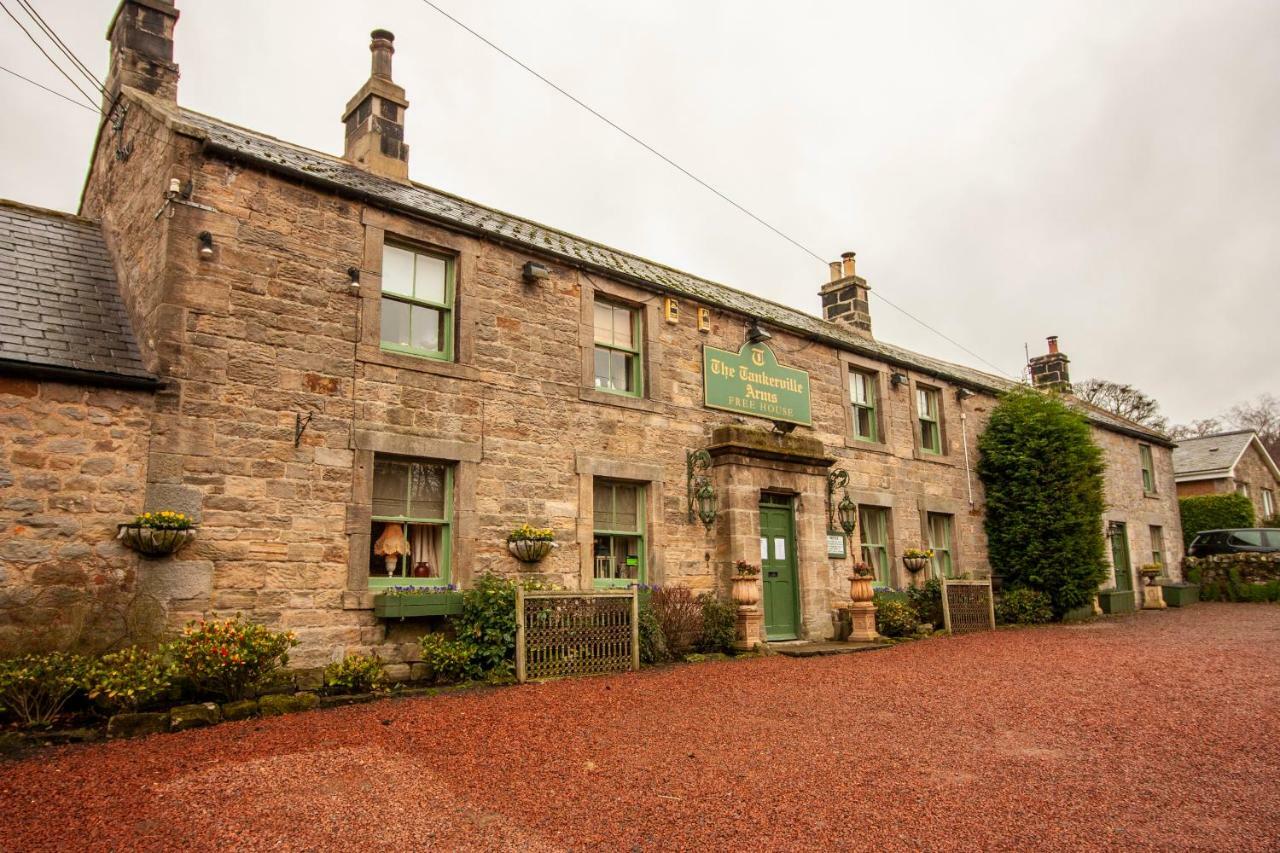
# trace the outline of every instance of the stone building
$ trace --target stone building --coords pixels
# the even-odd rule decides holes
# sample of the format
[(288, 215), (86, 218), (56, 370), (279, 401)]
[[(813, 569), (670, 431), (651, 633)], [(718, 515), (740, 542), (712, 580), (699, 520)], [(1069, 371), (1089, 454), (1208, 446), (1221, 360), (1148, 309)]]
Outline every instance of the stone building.
[[(905, 586), (904, 547), (932, 546), (935, 573), (989, 575), (974, 443), (1006, 379), (918, 354), (873, 338), (867, 285), (847, 252), (821, 287), (824, 319), (409, 181), (405, 91), (392, 81), (393, 36), (374, 31), (371, 76), (345, 105), (343, 156), (312, 151), (178, 106), (172, 42), (178, 11), (165, 0), (124, 0), (111, 27), (110, 110), (97, 139), (79, 218), (10, 208), (50, 227), (76, 228), (111, 261), (81, 300), (122, 310), (111, 360), (88, 368), (129, 379), (128, 386), (55, 368), (65, 352), (11, 354), (7, 325), (3, 348), (0, 550), (0, 589), (11, 604), (47, 585), (70, 593), (92, 582), (145, 590), (159, 602), (170, 627), (204, 614), (237, 614), (295, 630), (302, 641), (294, 664), (307, 667), (375, 646), (386, 660), (403, 660), (423, 626), (377, 618), (374, 600), (388, 586), (468, 584), (482, 572), (537, 573), (573, 590), (656, 582), (724, 592), (735, 560), (764, 563), (765, 630), (771, 639), (830, 637), (854, 558), (873, 564), (880, 585)], [(1167, 437), (1081, 403), (1108, 458), (1108, 518), (1125, 587), (1152, 552), (1176, 566), (1181, 540)], [(169, 559), (139, 559), (114, 541), (114, 524), (145, 508), (184, 510), (200, 520), (196, 542)], [(20, 247), (0, 258), (0, 312), (23, 304), (20, 320), (47, 321), (41, 281)], [(557, 548), (539, 565), (522, 565), (506, 550), (505, 534), (523, 522), (554, 528)], [(704, 525), (689, 500), (695, 452), (719, 503), (715, 520)], [(830, 508), (846, 491), (856, 506), (856, 532), (844, 538)], [(74, 267), (49, 266), (64, 288), (81, 281)], [(1066, 358), (1053, 347), (1049, 373), (1066, 381)], [(848, 484), (829, 492), (832, 471), (846, 472)]]
[(1280, 492), (1280, 470), (1255, 432), (1251, 430), (1241, 430), (1181, 440), (1173, 453), (1174, 472), (1178, 497), (1235, 492), (1248, 497), (1253, 503), (1258, 522), (1277, 515), (1277, 496)]

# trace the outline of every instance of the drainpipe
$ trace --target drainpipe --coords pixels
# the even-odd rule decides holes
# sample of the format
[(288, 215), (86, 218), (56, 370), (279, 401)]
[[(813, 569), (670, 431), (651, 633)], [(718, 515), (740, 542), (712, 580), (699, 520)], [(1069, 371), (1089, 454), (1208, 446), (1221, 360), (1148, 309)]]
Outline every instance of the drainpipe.
[(961, 412), (960, 416), (962, 432), (962, 442), (964, 450), (964, 457), (966, 473), (966, 483), (968, 495), (968, 501), (971, 511), (975, 507), (972, 486), (972, 478), (967, 439), (967, 416), (963, 409), (963, 401), (961, 401)]

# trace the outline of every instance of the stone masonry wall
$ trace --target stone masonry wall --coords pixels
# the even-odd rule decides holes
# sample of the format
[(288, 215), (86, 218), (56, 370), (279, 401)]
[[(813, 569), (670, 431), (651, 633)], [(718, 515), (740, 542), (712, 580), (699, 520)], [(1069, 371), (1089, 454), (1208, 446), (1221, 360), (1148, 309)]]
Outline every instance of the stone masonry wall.
[[(1181, 521), (1177, 503), (1177, 491), (1173, 477), (1172, 450), (1158, 446), (1151, 446), (1155, 469), (1156, 491), (1152, 494), (1145, 493), (1142, 478), (1139, 443), (1136, 439), (1094, 427), (1093, 438), (1104, 452), (1107, 469), (1105, 488), (1106, 509), (1104, 515), (1104, 522), (1118, 521), (1126, 524), (1129, 546), (1132, 589), (1141, 590), (1137, 568), (1152, 561), (1153, 542), (1150, 527), (1154, 525), (1162, 528), (1164, 562), (1169, 577), (1181, 579), (1180, 567), (1183, 554)], [(1107, 585), (1114, 585), (1114, 565), (1111, 578)], [(1109, 545), (1105, 554), (1111, 560), (1111, 550)]]
[(1255, 444), (1251, 443), (1235, 467), (1235, 478), (1233, 489), (1242, 483), (1248, 485), (1249, 496), (1255, 508), (1255, 518), (1259, 524), (1266, 515), (1263, 500), (1263, 489), (1269, 489), (1273, 497), (1274, 511), (1280, 510), (1280, 484), (1264, 459), (1262, 453)]
[[(486, 570), (511, 574), (525, 570), (505, 550), (504, 534), (523, 521), (555, 528), (559, 548), (535, 570), (569, 589), (590, 585), (591, 481), (597, 475), (648, 483), (647, 580), (723, 591), (734, 559), (759, 560), (752, 546), (759, 531), (688, 523), (685, 502), (685, 453), (707, 445), (714, 427), (746, 421), (768, 430), (769, 423), (702, 407), (702, 345), (738, 350), (747, 319), (713, 308), (710, 332), (696, 331), (694, 303), (684, 303), (678, 325), (663, 320), (660, 296), (605, 276), (332, 195), (272, 174), (200, 154), (196, 142), (176, 134), (172, 144), (119, 163), (104, 141), (90, 176), (86, 208), (118, 211), (106, 221), (112, 243), (127, 260), (160, 246), (165, 270), (159, 276), (121, 270), (129, 304), (152, 305), (152, 355), (172, 387), (158, 398), (150, 450), (146, 504), (192, 511), (202, 520), (198, 541), (170, 565), (176, 587), (168, 615), (173, 626), (194, 615), (236, 613), (298, 632), (302, 645), (293, 663), (306, 667), (374, 646), (393, 663), (411, 654), (410, 626), (385, 625), (373, 617), (367, 579), (370, 462), (378, 451), (442, 460), (455, 465), (454, 579), (463, 584)], [(904, 585), (900, 549), (924, 543), (924, 512), (948, 512), (956, 518), (955, 571), (988, 574), (980, 482), (969, 472), (992, 398), (981, 394), (961, 402), (950, 384), (907, 370), (907, 385), (892, 388), (887, 364), (867, 363), (776, 329), (770, 344), (781, 363), (810, 373), (814, 427), (797, 432), (817, 438), (849, 476), (853, 500), (890, 508), (894, 583)], [(444, 364), (381, 351), (377, 342), (382, 242), (389, 235), (457, 257), (457, 362)], [(647, 397), (628, 400), (589, 389), (590, 304), (598, 292), (644, 311)], [(803, 633), (816, 638), (832, 633), (831, 612), (848, 597), (848, 560), (826, 560), (824, 541), (799, 544)], [(847, 439), (847, 374), (851, 364), (875, 371), (881, 385), (884, 442), (871, 446)], [(823, 478), (763, 467), (749, 475), (753, 490), (783, 488), (797, 495), (797, 529), (810, 540), (827, 526)], [(915, 386), (922, 382), (938, 389), (943, 409), (944, 455), (926, 458), (916, 450)], [(134, 193), (150, 194), (171, 176), (193, 181), (192, 206), (174, 205), (172, 217), (154, 218), (144, 203), (124, 211)], [(163, 136), (169, 131), (137, 102), (130, 116), (138, 129)], [(549, 280), (525, 284), (520, 268), (531, 259), (551, 267)], [(206, 229), (214, 235), (214, 258), (199, 260), (196, 235)], [(1137, 477), (1136, 443), (1107, 434), (1127, 456)], [(744, 482), (717, 466), (718, 487)], [(360, 269), (359, 294), (353, 294), (345, 271)], [(296, 418), (312, 416), (295, 447)], [(1175, 519), (1166, 529), (1171, 543), (1178, 538)]]
[(0, 376), (0, 508), (0, 656), (60, 645), (98, 649), (124, 639), (142, 639), (154, 633), (153, 610), (139, 586), (139, 557), (115, 541), (116, 524), (141, 511), (146, 478), (146, 453), (153, 400), (149, 392), (123, 391)]

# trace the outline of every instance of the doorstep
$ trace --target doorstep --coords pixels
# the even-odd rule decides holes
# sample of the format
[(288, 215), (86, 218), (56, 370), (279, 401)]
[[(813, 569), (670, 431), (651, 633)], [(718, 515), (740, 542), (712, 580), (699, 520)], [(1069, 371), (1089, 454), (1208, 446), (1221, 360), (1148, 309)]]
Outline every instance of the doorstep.
[(890, 647), (892, 643), (877, 642), (855, 643), (836, 641), (812, 642), (804, 641), (770, 642), (769, 650), (780, 655), (799, 658), (845, 654), (878, 650)]

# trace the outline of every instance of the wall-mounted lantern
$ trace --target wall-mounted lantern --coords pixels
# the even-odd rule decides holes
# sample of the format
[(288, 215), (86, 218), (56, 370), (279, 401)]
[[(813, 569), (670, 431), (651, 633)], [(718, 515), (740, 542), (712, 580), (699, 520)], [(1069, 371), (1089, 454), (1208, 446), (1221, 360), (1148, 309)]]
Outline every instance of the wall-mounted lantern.
[(900, 385), (906, 384), (908, 381), (908, 377), (901, 372), (895, 371), (890, 375), (891, 385), (895, 389)]
[[(842, 530), (845, 535), (852, 535), (856, 527), (857, 520), (856, 516), (857, 507), (850, 497), (847, 490), (848, 472), (842, 469), (836, 469), (829, 472), (827, 479), (827, 497), (828, 529), (832, 531)], [(835, 493), (838, 489), (843, 490), (843, 495), (837, 504), (834, 499)]]
[(718, 512), (718, 499), (709, 477), (705, 472), (709, 469), (711, 462), (710, 454), (706, 450), (688, 451), (686, 461), (688, 518), (690, 524), (699, 519), (708, 530), (714, 522)]
[(761, 327), (759, 323), (759, 318), (752, 316), (745, 339), (752, 344), (756, 344), (763, 343), (771, 339), (772, 335)]

